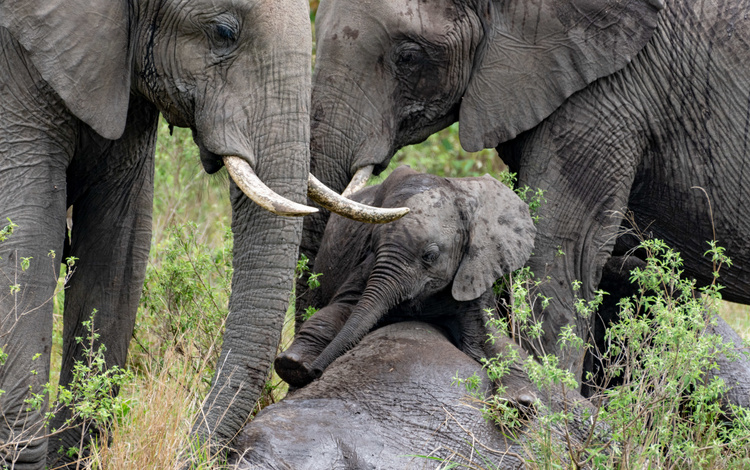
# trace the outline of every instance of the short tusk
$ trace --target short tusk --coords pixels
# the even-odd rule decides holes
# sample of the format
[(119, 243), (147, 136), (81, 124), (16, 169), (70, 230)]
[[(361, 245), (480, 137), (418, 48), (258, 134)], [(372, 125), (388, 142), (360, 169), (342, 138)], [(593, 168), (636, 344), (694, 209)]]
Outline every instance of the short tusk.
[(374, 169), (374, 165), (369, 165), (359, 169), (355, 174), (347, 187), (341, 195), (342, 197), (347, 198), (351, 197), (352, 194), (360, 190), (365, 187)]
[(273, 191), (261, 181), (247, 162), (242, 158), (235, 156), (226, 156), (222, 158), (230, 175), (240, 189), (252, 200), (257, 204), (265, 209), (278, 215), (287, 216), (302, 216), (318, 212), (318, 209), (304, 205), (291, 201), (281, 196)]
[(386, 223), (399, 219), (408, 213), (409, 209), (405, 207), (401, 208), (378, 208), (362, 204), (343, 197), (324, 185), (311, 174), (308, 176), (308, 196), (316, 202), (327, 209), (340, 215), (357, 221), (371, 223)]

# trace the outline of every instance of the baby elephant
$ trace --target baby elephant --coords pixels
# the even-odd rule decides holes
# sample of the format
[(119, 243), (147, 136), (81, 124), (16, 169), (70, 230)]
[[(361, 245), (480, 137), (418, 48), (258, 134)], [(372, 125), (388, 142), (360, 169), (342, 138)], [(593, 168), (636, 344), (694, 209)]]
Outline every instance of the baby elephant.
[(311, 291), (311, 306), (321, 309), (303, 323), (292, 345), (275, 360), (275, 368), (280, 377), (292, 385), (300, 387), (319, 377), (328, 365), (359, 342), (375, 325), (410, 319), (432, 322), (444, 326), (455, 345), (476, 360), (485, 355), (482, 348), (486, 341), (484, 309), (492, 305), (491, 287), (496, 279), (522, 266), (532, 252), (535, 230), (527, 206), (514, 192), (490, 176), (475, 178), (445, 178), (416, 172), (407, 167), (399, 167), (382, 184), (366, 188), (354, 195), (353, 200), (381, 207), (409, 207), (412, 211), (400, 220), (382, 225), (364, 224), (333, 215), (328, 223), (313, 270), (322, 274), (320, 287)]

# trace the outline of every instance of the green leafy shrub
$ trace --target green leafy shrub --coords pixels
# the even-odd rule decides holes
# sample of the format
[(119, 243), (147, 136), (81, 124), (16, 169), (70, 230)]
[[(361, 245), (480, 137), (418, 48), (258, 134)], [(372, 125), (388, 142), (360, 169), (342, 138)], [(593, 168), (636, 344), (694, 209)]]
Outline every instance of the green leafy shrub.
[(231, 289), (232, 267), (232, 230), (225, 229), (224, 245), (212, 249), (199, 240), (199, 232), (195, 223), (169, 227), (169, 236), (162, 245), (156, 248), (160, 264), (150, 264), (147, 271), (136, 330), (137, 343), (142, 351), (153, 357), (163, 357), (167, 349), (173, 349), (186, 358), (196, 374), (200, 374), (202, 383), (209, 386), (220, 354), (224, 324), (228, 311), (228, 301)]
[[(715, 264), (714, 283), (697, 290), (694, 281), (683, 276), (681, 256), (659, 240), (644, 240), (640, 247), (647, 255), (645, 269), (635, 269), (630, 275), (638, 294), (620, 301), (620, 320), (606, 332), (609, 349), (601, 353), (606, 366), (605, 381), (621, 380), (622, 384), (602, 391), (591, 399), (597, 411), (588, 418), (594, 425), (580, 445), (566, 434), (576, 423), (568, 412), (553, 412), (549, 403), (535, 402), (537, 422), (522, 432), (517, 410), (503, 397), (502, 377), (508, 373), (508, 361), (519, 360), (509, 355), (487, 360), (485, 366), (488, 376), (500, 385), (494, 395), (487, 397), (477, 396), (477, 379), (454, 379), (482, 402), (483, 413), (525, 444), (529, 468), (599, 468), (603, 469), (660, 468), (698, 469), (709, 468), (747, 468), (750, 464), (750, 410), (733, 407), (728, 414), (720, 399), (728, 385), (718, 378), (707, 379), (707, 372), (716, 370), (719, 355), (737, 359), (737, 354), (716, 335), (706, 334), (706, 328), (715, 318), (720, 299), (719, 269), (732, 263), (721, 248), (712, 243), (707, 253)], [(549, 301), (533, 293), (539, 282), (525, 269), (516, 274), (512, 287), (512, 315), (510, 320), (493, 318), (494, 328), (512, 337), (522, 334), (535, 336), (540, 333), (539, 321), (533, 317), (534, 304), (546, 305)], [(579, 385), (569, 371), (560, 369), (554, 356), (543, 355), (523, 362), (529, 378), (542, 390), (575, 390)], [(593, 316), (605, 293), (598, 291), (592, 301), (577, 300), (577, 315)], [(561, 333), (560, 342), (582, 348), (590, 347), (568, 329)]]

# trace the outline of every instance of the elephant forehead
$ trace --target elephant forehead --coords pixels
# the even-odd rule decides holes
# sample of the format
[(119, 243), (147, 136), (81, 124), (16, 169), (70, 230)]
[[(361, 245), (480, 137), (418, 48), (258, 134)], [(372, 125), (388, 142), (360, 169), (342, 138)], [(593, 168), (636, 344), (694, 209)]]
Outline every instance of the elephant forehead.
[(430, 33), (444, 33), (446, 29), (451, 29), (459, 13), (454, 2), (443, 0), (427, 2), (419, 0), (403, 0), (393, 1), (371, 0), (360, 1), (342, 0), (335, 0), (322, 3), (315, 23), (327, 39), (356, 42), (361, 39), (363, 34), (372, 33), (373, 28), (379, 28), (388, 33), (399, 32), (426, 35)]
[(452, 236), (462, 225), (461, 216), (456, 199), (456, 194), (452, 193), (444, 188), (434, 188), (415, 195), (409, 198), (405, 205), (410, 208), (411, 213), (402, 219), (408, 230), (414, 231), (416, 235), (422, 235), (426, 238), (431, 238), (440, 234)]

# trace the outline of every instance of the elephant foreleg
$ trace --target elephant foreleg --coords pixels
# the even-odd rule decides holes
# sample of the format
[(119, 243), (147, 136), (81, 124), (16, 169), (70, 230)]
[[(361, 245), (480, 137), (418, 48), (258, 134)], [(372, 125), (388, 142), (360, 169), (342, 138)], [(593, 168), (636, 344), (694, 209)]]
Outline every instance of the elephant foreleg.
[[(52, 339), (52, 302), (60, 266), (59, 257), (62, 253), (66, 203), (66, 169), (73, 154), (77, 120), (67, 112), (59, 97), (54, 94), (27, 60), (22, 49), (4, 28), (0, 28), (0, 228), (6, 226), (8, 217), (17, 227), (12, 235), (0, 244), (0, 345), (4, 358), (0, 363), (0, 468), (43, 469), (47, 450), (44, 421), (48, 399), (43, 387), (49, 380)], [(24, 402), (32, 393), (41, 394), (43, 400), (34, 407)]]
[(337, 303), (325, 307), (317, 312), (302, 324), (291, 346), (277, 357), (274, 363), (275, 370), (281, 378), (292, 386), (301, 387), (312, 381), (317, 377), (311, 366), (313, 362), (333, 339), (338, 335), (349, 317), (354, 305), (345, 303)]
[[(636, 116), (629, 114), (630, 110), (608, 100), (609, 95), (620, 96), (614, 92), (602, 90), (599, 94), (576, 95), (535, 130), (521, 138), (513, 149), (518, 159), (519, 184), (544, 190), (546, 202), (540, 208), (534, 252), (528, 263), (537, 280), (541, 281), (538, 292), (550, 302), (546, 309), (536, 308), (534, 321), (542, 323), (543, 336), (525, 341), (524, 347), (536, 355), (553, 354), (559, 357), (560, 366), (573, 372), (577, 380), (581, 378), (584, 359), (584, 349), (560, 340), (560, 333), (568, 328), (581, 339), (588, 340), (592, 318), (575, 310), (576, 299), (592, 300), (598, 285), (603, 267), (611, 255), (618, 229), (628, 205), (631, 188), (647, 142), (642, 136)], [(580, 282), (580, 289), (574, 290), (575, 282)], [(598, 86), (605, 87), (612, 85), (605, 83)]]

